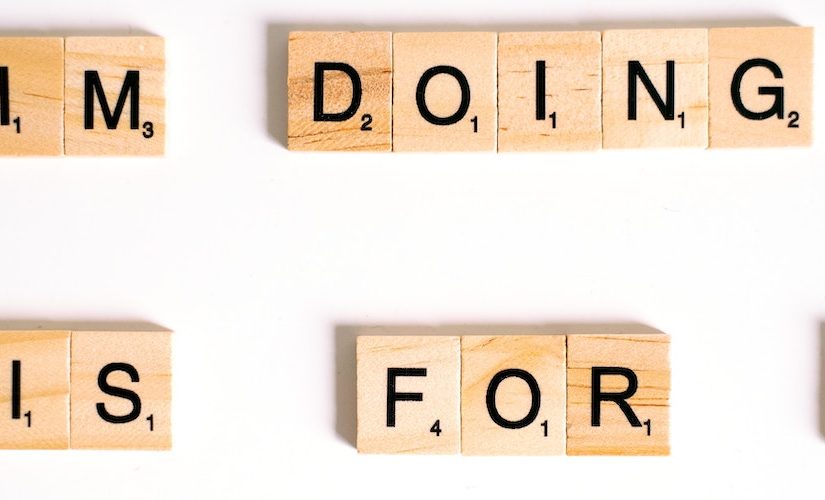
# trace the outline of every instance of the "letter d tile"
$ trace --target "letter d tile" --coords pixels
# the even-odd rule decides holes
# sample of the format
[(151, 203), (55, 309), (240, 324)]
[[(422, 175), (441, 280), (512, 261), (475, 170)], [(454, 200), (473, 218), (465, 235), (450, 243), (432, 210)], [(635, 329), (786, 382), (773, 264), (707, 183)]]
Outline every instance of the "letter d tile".
[(288, 46), (288, 149), (293, 150), (316, 151), (391, 151), (392, 35), (388, 32), (290, 32)]

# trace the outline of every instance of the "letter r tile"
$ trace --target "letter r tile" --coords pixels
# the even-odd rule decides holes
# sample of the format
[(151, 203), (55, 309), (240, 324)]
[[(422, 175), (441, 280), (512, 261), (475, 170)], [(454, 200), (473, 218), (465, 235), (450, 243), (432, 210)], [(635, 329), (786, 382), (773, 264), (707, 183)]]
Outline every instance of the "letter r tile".
[(391, 113), (392, 71), (392, 37), (390, 32), (300, 32), (290, 32), (288, 46), (288, 149), (293, 150), (316, 151), (391, 151), (392, 117)]
[(462, 336), (462, 453), (468, 455), (560, 455), (565, 453), (565, 437), (566, 363), (564, 335), (533, 335), (529, 336)]
[(357, 450), (364, 453), (405, 454), (457, 454), (460, 447), (460, 338), (450, 336), (362, 336), (357, 338)]
[(669, 395), (670, 391), (669, 336), (662, 334), (646, 335), (568, 335), (567, 340), (567, 455), (669, 455)]
[(139, 155), (163, 155), (165, 145), (164, 42), (162, 37), (68, 37), (65, 41), (65, 155), (103, 155), (116, 156)]

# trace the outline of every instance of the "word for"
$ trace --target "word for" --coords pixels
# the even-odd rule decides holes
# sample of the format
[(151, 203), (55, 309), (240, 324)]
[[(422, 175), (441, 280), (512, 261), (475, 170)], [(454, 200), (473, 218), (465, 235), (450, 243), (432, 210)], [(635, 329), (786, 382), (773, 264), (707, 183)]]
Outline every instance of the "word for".
[(614, 30), (602, 32), (421, 33), (357, 32), (292, 32), (289, 37), (288, 90), (288, 148), (292, 150), (340, 151), (522, 151), (587, 150), (600, 148), (805, 146), (811, 144), (812, 114), (813, 28), (798, 27)]
[(364, 336), (357, 338), (357, 449), (366, 453), (500, 455), (669, 455), (669, 396), (670, 392), (669, 337), (663, 334), (635, 335), (419, 336)]
[(3, 348), (0, 352), (0, 400), (9, 404), (5, 412), (0, 409), (0, 449), (169, 449), (171, 445), (171, 364), (169, 332), (95, 332), (41, 331), (0, 331)]
[(159, 37), (0, 37), (0, 155), (41, 156), (78, 155), (159, 155), (164, 153), (165, 131), (164, 108), (164, 40)]

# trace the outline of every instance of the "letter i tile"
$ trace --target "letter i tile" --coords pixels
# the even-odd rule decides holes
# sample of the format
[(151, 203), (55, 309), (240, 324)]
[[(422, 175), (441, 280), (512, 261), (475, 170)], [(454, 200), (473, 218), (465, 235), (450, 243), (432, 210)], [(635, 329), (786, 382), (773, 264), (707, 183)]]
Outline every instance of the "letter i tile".
[(39, 156), (56, 156), (63, 154), (63, 139), (64, 51), (62, 38), (0, 38), (0, 155)]
[(454, 454), (460, 451), (460, 337), (442, 336), (362, 336), (357, 338), (357, 450), (362, 453), (409, 454)]
[(0, 412), (0, 449), (67, 449), (69, 445), (69, 331), (5, 331), (0, 333)]
[(601, 148), (602, 140), (601, 80), (601, 32), (512, 32), (499, 34), (498, 43), (498, 147), (499, 151), (593, 150)]

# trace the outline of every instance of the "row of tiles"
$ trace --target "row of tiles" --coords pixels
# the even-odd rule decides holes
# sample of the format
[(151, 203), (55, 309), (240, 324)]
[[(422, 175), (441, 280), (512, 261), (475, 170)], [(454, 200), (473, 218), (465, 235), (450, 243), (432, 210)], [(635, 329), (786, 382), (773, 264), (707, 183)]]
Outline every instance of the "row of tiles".
[(78, 155), (163, 155), (165, 143), (164, 41), (161, 37), (0, 37), (0, 155), (39, 156)]
[(669, 336), (662, 334), (622, 335), (433, 336), (362, 336), (357, 338), (357, 449), (364, 453), (384, 453), (504, 455), (669, 455), (669, 397), (670, 393)]
[(171, 333), (164, 331), (140, 332), (39, 331), (0, 331), (0, 400), (5, 408), (0, 411), (0, 449), (169, 449), (171, 445)]
[(811, 143), (812, 105), (813, 29), (800, 27), (746, 28), (614, 30), (599, 32), (478, 33), (294, 32), (289, 35), (288, 90), (288, 146), (290, 150), (365, 151), (521, 151), (586, 150), (601, 148), (803, 146)]

